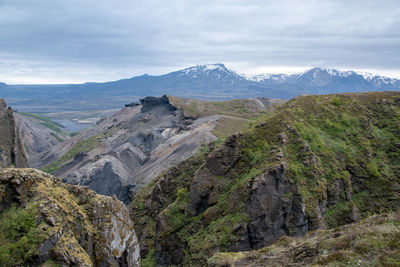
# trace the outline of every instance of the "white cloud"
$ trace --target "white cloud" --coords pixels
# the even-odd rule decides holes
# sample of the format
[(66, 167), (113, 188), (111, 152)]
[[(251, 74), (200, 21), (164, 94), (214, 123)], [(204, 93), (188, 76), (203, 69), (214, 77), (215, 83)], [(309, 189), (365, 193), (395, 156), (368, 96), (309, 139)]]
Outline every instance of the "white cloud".
[[(157, 0), (119, 0), (115, 1), (101, 0), (2, 0), (0, 4), (0, 68), (2, 81), (15, 83), (34, 82), (96, 81), (122, 78), (144, 73), (160, 74), (170, 70), (206, 62), (223, 62), (239, 71), (284, 70), (302, 69), (312, 66), (322, 66), (345, 69), (372, 69), (393, 73), (399, 73), (400, 51), (400, 6), (397, 0), (352, 1), (338, 0), (319, 1), (313, 0), (270, 1), (216, 0), (212, 1), (176, 0), (167, 1)], [(5, 62), (14, 62), (11, 66)]]

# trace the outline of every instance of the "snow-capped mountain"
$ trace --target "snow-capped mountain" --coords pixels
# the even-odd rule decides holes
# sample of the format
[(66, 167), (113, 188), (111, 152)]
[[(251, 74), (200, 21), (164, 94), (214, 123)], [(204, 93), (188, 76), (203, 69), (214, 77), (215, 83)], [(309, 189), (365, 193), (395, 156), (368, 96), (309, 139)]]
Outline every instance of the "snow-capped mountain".
[(246, 79), (235, 72), (227, 68), (224, 64), (218, 63), (216, 64), (210, 64), (198, 65), (187, 68), (173, 73), (174, 74), (182, 75), (186, 75), (193, 78), (196, 78), (204, 75), (210, 77), (210, 76), (214, 76), (215, 78), (228, 79)]
[(302, 77), (309, 77), (306, 79), (310, 79), (310, 81), (315, 81), (329, 77), (334, 78), (347, 78), (351, 76), (361, 76), (367, 81), (374, 81), (375, 84), (393, 84), (399, 81), (398, 79), (391, 78), (372, 74), (367, 72), (345, 71), (338, 70), (329, 68), (314, 68), (301, 73), (291, 74), (269, 74), (271, 73), (264, 74), (260, 74), (247, 76), (248, 79), (254, 81), (261, 82), (269, 80), (284, 81), (290, 79), (294, 79)]
[(272, 87), (276, 89), (281, 89), (285, 91), (289, 94), (298, 94), (301, 92), (304, 94), (314, 94), (327, 93), (346, 92), (369, 91), (394, 90), (400, 90), (400, 80), (381, 76), (363, 72), (347, 71), (343, 71), (327, 68), (314, 68), (304, 72), (289, 75), (285, 74), (261, 74), (249, 77), (248, 79), (263, 85), (265, 87)]
[(89, 104), (93, 102), (94, 107), (110, 108), (122, 105), (126, 99), (138, 98), (150, 95), (160, 95), (167, 94), (185, 97), (203, 99), (226, 99), (256, 97), (267, 97), (287, 99), (303, 94), (327, 94), (331, 93), (394, 90), (400, 90), (400, 80), (371, 74), (352, 71), (343, 71), (326, 68), (314, 68), (301, 73), (291, 74), (267, 74), (248, 76), (239, 74), (222, 64), (212, 64), (198, 65), (159, 76), (143, 75), (121, 80), (103, 83), (89, 83), (73, 85), (26, 85), (8, 86), (9, 90), (4, 89), (0, 90), (0, 97), (7, 97), (12, 105), (18, 108), (18, 102), (13, 102), (13, 99), (40, 99), (39, 103), (43, 103), (43, 98), (50, 98), (53, 104), (55, 100), (65, 105), (66, 99), (75, 106), (78, 100), (89, 108), (93, 108)]

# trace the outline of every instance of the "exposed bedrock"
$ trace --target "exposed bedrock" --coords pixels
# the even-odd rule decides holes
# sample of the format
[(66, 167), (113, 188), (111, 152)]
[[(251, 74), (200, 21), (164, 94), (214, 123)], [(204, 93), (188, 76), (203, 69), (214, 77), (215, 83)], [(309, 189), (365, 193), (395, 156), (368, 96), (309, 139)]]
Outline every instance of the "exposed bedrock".
[(27, 167), (28, 163), (23, 144), (21, 138), (19, 130), (16, 125), (14, 113), (11, 107), (7, 107), (6, 102), (2, 99), (0, 99), (0, 167), (6, 167), (10, 166), (19, 167)]

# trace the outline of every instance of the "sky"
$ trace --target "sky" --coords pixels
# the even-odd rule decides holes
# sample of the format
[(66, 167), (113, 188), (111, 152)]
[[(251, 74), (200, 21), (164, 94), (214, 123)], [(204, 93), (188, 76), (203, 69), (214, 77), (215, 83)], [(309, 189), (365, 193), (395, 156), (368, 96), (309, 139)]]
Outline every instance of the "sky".
[(212, 63), (222, 63), (239, 73), (288, 73), (302, 71), (312, 67), (325, 67), (346, 70), (361, 70), (383, 75), (400, 78), (400, 0), (300, 0), (228, 0), (75, 0), (0, 0), (0, 81), (12, 84), (35, 83), (76, 83), (92, 81), (109, 81), (145, 74), (157, 75), (199, 64)]

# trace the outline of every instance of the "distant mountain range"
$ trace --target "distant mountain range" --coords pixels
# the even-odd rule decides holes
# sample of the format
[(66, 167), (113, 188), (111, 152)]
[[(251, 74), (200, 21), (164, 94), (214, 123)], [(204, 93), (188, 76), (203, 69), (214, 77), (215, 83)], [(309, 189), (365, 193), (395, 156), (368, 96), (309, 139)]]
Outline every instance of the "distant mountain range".
[(205, 64), (191, 67), (159, 76), (145, 75), (137, 76), (132, 78), (102, 83), (67, 84), (57, 85), (10, 85), (0, 84), (0, 97), (6, 98), (10, 104), (17, 108), (23, 108), (28, 105), (51, 109), (58, 106), (67, 109), (94, 109), (119, 107), (125, 102), (149, 95), (159, 96), (165, 94), (202, 99), (219, 100), (252, 97), (267, 97), (287, 99), (303, 94), (324, 94), (345, 92), (376, 91), (393, 91), (400, 90), (400, 80), (369, 74), (323, 68), (314, 68), (299, 74), (267, 74), (251, 76), (241, 75), (229, 69), (223, 64)]

